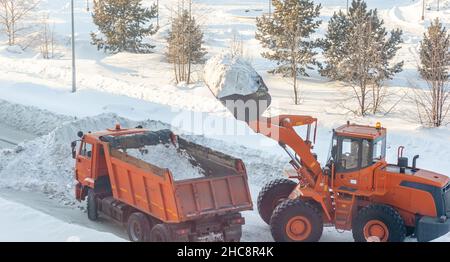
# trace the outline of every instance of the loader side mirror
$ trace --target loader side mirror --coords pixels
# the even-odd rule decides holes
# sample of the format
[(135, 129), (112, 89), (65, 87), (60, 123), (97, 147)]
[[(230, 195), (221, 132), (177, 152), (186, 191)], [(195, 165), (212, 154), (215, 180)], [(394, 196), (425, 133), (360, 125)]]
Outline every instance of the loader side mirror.
[(77, 134), (78, 137), (81, 138), (82, 138), (84, 134), (83, 133), (82, 131), (79, 131)]

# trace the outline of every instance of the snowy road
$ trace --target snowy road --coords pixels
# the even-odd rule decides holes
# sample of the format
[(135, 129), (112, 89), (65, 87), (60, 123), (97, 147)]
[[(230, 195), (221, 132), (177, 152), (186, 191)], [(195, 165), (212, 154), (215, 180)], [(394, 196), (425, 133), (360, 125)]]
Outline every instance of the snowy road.
[[(2, 216), (0, 216), (0, 241), (98, 241), (104, 242), (111, 241), (126, 241), (122, 237), (118, 237), (110, 229), (102, 230), (103, 223), (98, 223), (95, 228), (91, 227), (92, 222), (88, 221), (81, 212), (75, 213), (76, 210), (56, 205), (43, 196), (41, 197), (35, 193), (11, 192), (3, 190), (0, 193), (0, 208), (2, 211)], [(80, 223), (84, 219), (86, 223)], [(49, 208), (44, 211), (44, 207)], [(54, 215), (59, 213), (59, 217)]]
[[(106, 241), (123, 241), (127, 239), (126, 234), (122, 228), (111, 222), (102, 219), (95, 223), (88, 220), (86, 214), (78, 209), (68, 206), (61, 205), (58, 201), (50, 199), (46, 195), (35, 192), (27, 192), (1, 188), (0, 193), (0, 208), (4, 214), (0, 218), (0, 241)], [(0, 123), (0, 148), (10, 148), (24, 141), (34, 139), (35, 135), (15, 129), (6, 123)]]

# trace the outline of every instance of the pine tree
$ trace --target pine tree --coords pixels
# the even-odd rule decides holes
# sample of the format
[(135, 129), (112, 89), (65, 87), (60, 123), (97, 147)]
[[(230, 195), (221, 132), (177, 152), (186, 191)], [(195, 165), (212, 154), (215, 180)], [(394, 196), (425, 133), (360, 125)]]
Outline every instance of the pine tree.
[(154, 34), (156, 31), (150, 21), (156, 17), (157, 11), (156, 4), (149, 8), (142, 7), (142, 0), (95, 0), (94, 6), (93, 20), (101, 34), (91, 32), (92, 44), (97, 46), (98, 50), (102, 49), (106, 52), (112, 53), (116, 53), (124, 51), (136, 53), (149, 53), (154, 46), (147, 43), (143, 43), (144, 37)]
[(341, 11), (334, 13), (330, 20), (328, 24), (328, 29), (325, 35), (325, 41), (321, 42), (324, 52), (324, 56), (327, 60), (324, 68), (320, 70), (321, 74), (335, 80), (342, 80), (342, 77), (339, 73), (339, 67), (342, 62), (344, 62), (344, 58), (349, 55), (349, 51), (344, 43), (346, 43), (347, 39), (350, 29), (350, 22), (346, 15)]
[(203, 34), (199, 25), (197, 24), (195, 19), (188, 10), (182, 10), (172, 19), (171, 28), (167, 40), (167, 49), (166, 56), (169, 62), (173, 64), (176, 81), (177, 83), (182, 82), (187, 82), (188, 84), (191, 82), (192, 64), (204, 63), (205, 50), (202, 46), (203, 42)]
[(273, 0), (274, 11), (271, 17), (264, 16), (257, 19), (257, 27), (256, 38), (262, 43), (263, 47), (270, 49), (270, 51), (262, 53), (263, 57), (277, 62), (278, 67), (270, 71), (272, 73), (280, 73), (285, 77), (293, 77), (294, 98), (295, 104), (299, 103), (297, 84), (297, 77), (300, 75), (308, 76), (306, 69), (313, 69), (312, 65), (320, 65), (315, 58), (317, 52), (313, 50), (318, 46), (318, 42), (310, 40), (310, 36), (319, 26), (321, 21), (317, 20), (320, 13), (321, 4), (315, 5), (313, 1), (305, 0)]
[(388, 34), (384, 26), (384, 22), (378, 16), (377, 10), (367, 10), (367, 5), (362, 0), (354, 0), (347, 15), (340, 11), (334, 14), (329, 23), (325, 39), (322, 44), (326, 65), (324, 69), (320, 71), (322, 75), (334, 80), (340, 80), (351, 84), (353, 89), (354, 96), (358, 102), (359, 108), (353, 111), (358, 114), (363, 116), (370, 112), (375, 113), (379, 111), (382, 105), (385, 95), (384, 82), (389, 79), (402, 70), (403, 62), (391, 63), (397, 52), (400, 47), (402, 31), (398, 29), (393, 30)]
[(421, 76), (428, 84), (428, 90), (420, 91), (416, 92), (416, 102), (420, 119), (423, 124), (436, 127), (443, 125), (450, 108), (450, 88), (449, 84), (450, 76), (449, 70), (450, 66), (450, 35), (437, 17), (431, 24), (424, 35), (423, 39), (420, 44), (420, 62), (419, 71)]

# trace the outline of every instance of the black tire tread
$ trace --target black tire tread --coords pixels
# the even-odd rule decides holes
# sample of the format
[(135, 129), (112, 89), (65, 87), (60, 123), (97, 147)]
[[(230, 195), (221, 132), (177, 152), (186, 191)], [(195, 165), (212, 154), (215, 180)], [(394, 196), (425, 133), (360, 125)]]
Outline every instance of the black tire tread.
[(141, 242), (147, 242), (149, 238), (149, 236), (151, 229), (151, 224), (148, 218), (144, 213), (140, 212), (133, 212), (129, 217), (127, 223), (127, 231), (130, 241), (133, 241), (131, 233), (130, 224), (131, 219), (135, 219), (142, 223), (142, 228), (144, 236), (142, 240), (138, 241)]
[(87, 202), (87, 213), (89, 220), (94, 221), (98, 220), (98, 212), (95, 194), (94, 189), (90, 189), (89, 187), (88, 191)]
[(157, 242), (156, 235), (154, 234), (161, 234), (163, 235), (163, 239), (162, 242), (173, 242), (173, 240), (171, 236), (171, 232), (167, 225), (166, 225), (162, 223), (154, 226), (150, 232), (150, 236), (149, 238), (151, 242)]
[(268, 224), (270, 224), (270, 219), (272, 215), (272, 210), (267, 210), (267, 207), (264, 202), (265, 198), (271, 195), (274, 191), (283, 187), (284, 190), (289, 191), (289, 189), (292, 188), (290, 191), (294, 189), (297, 184), (297, 183), (291, 180), (283, 178), (279, 178), (271, 181), (264, 186), (259, 193), (257, 200), (257, 206), (258, 212), (263, 221), (267, 223)]

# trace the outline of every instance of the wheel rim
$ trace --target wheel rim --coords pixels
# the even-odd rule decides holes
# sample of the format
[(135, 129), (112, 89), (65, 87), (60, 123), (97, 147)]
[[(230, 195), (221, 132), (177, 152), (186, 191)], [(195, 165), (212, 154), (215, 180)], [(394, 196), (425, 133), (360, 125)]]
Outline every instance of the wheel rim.
[(306, 239), (310, 236), (312, 229), (312, 227), (311, 223), (308, 218), (307, 218), (303, 216), (295, 216), (290, 219), (286, 225), (286, 233), (290, 239), (297, 241), (302, 241)]
[(140, 226), (139, 223), (135, 222), (133, 222), (133, 224), (131, 226), (131, 235), (134, 241), (136, 241), (140, 240), (142, 235), (142, 231)]
[(363, 230), (365, 239), (367, 240), (371, 240), (371, 238), (375, 237), (378, 239), (373, 239), (372, 241), (374, 242), (379, 240), (381, 242), (387, 242), (387, 241), (389, 237), (389, 232), (388, 228), (385, 223), (379, 220), (370, 220), (365, 225)]

